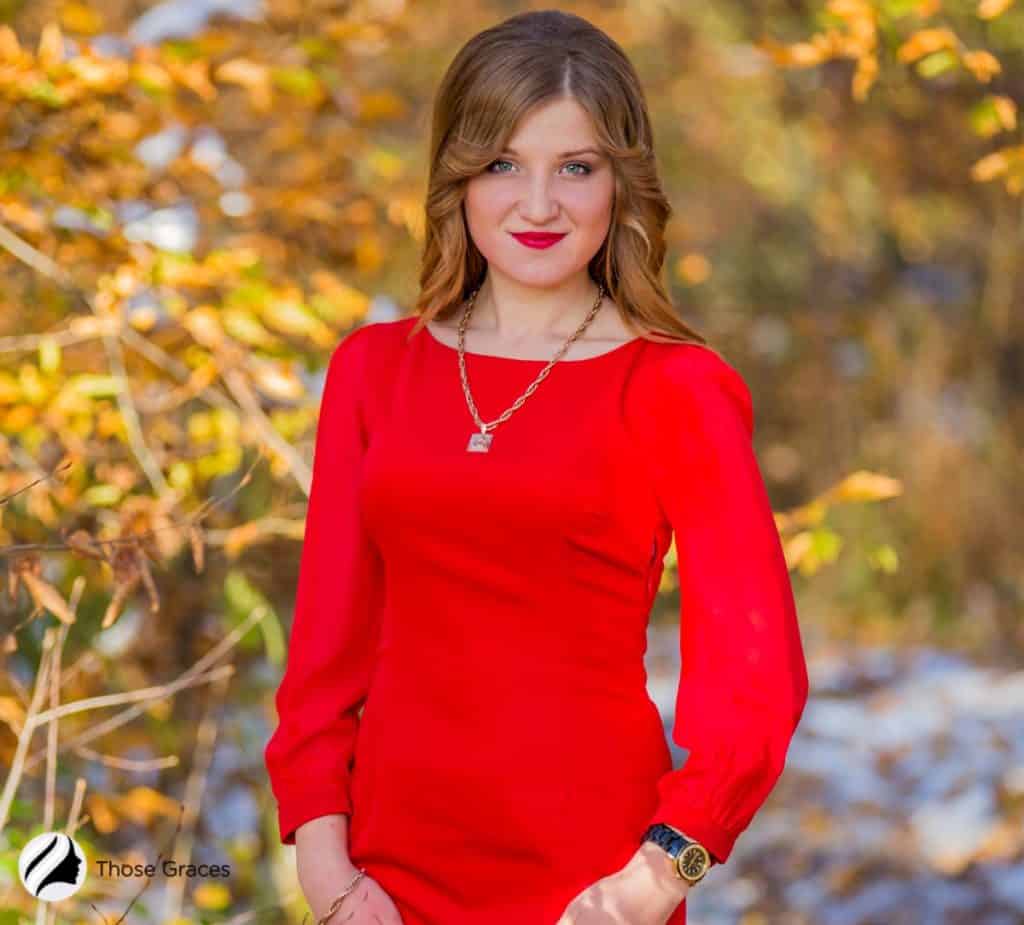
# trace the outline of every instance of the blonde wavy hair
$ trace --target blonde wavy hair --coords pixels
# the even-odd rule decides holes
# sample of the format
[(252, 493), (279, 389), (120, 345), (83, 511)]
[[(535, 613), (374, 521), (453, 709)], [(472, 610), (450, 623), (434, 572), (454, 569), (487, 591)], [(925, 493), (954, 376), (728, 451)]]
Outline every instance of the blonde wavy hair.
[(636, 72), (620, 46), (604, 32), (579, 16), (556, 9), (521, 13), (475, 35), (458, 52), (441, 80), (433, 107), (425, 231), (416, 311), (420, 316), (409, 337), (435, 317), (450, 317), (483, 281), (487, 264), (469, 235), (462, 208), (466, 183), (499, 157), (521, 117), (536, 105), (567, 97), (576, 100), (590, 115), (601, 147), (612, 163), (615, 179), (613, 211), (608, 236), (587, 266), (591, 277), (615, 300), (627, 328), (650, 340), (706, 344), (706, 339), (679, 318), (661, 280), (666, 249), (664, 230), (672, 211), (659, 178), (653, 147), (653, 135), (645, 97)]

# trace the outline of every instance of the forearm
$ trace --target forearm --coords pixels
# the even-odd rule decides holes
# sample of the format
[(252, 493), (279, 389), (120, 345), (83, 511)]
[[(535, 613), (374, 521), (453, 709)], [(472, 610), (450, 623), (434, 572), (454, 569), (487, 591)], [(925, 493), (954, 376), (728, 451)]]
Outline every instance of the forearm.
[(313, 819), (298, 828), (295, 835), (297, 873), (300, 885), (315, 919), (326, 913), (332, 902), (356, 873), (357, 869), (350, 859), (348, 851), (348, 816), (344, 814), (330, 814)]

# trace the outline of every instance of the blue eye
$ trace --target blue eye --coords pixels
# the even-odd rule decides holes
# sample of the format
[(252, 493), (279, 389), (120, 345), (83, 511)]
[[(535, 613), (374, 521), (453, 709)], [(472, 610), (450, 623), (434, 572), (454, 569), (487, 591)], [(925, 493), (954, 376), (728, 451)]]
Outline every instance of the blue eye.
[[(578, 176), (585, 176), (592, 173), (592, 169), (588, 164), (581, 162), (571, 162), (566, 166), (574, 166), (583, 168), (583, 172), (574, 174)], [(501, 159), (492, 162), (487, 168), (487, 172), (493, 174), (504, 173), (507, 171), (499, 170), (495, 170), (496, 165), (502, 164), (511, 165), (511, 162)]]

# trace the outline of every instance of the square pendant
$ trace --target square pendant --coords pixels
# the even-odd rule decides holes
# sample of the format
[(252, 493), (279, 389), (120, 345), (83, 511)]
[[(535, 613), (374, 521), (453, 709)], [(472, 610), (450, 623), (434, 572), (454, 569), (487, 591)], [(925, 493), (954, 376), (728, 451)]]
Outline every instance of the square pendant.
[(467, 452), (488, 452), (493, 438), (493, 434), (476, 432), (471, 435), (467, 447)]

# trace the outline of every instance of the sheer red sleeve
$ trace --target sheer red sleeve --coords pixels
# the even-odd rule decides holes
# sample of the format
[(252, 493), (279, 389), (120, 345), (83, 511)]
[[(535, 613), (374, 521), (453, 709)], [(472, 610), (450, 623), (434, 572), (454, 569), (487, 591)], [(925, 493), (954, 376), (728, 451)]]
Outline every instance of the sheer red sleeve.
[(382, 585), (380, 555), (363, 529), (358, 501), (366, 434), (361, 394), (365, 386), (367, 328), (351, 332), (333, 352), (327, 371), (316, 434), (312, 476), (286, 668), (275, 698), (279, 722), (265, 749), (265, 761), (276, 800), (282, 844), (295, 844), (294, 830), (308, 820), (327, 814), (351, 812), (350, 775), (360, 708), (366, 696), (377, 637), (378, 596)]

